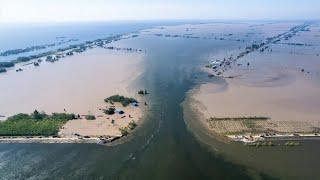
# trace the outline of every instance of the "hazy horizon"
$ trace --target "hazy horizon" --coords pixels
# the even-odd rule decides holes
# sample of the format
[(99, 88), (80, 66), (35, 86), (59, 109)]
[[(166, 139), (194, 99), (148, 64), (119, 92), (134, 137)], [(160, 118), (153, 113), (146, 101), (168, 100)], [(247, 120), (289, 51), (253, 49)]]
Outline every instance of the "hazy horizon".
[(314, 0), (303, 1), (295, 0), (285, 0), (281, 1), (271, 0), (245, 0), (239, 1), (235, 0), (217, 1), (202, 0), (198, 1), (184, 0), (162, 0), (164, 1), (156, 0), (152, 1), (140, 0), (133, 1), (127, 0), (112, 1), (94, 0), (89, 1), (85, 0), (70, 0), (66, 1), (56, 0), (30, 0), (26, 1), (20, 0), (0, 0), (0, 23), (45, 22), (80, 22), (103, 21), (131, 21), (154, 20), (313, 20), (320, 19), (320, 1)]

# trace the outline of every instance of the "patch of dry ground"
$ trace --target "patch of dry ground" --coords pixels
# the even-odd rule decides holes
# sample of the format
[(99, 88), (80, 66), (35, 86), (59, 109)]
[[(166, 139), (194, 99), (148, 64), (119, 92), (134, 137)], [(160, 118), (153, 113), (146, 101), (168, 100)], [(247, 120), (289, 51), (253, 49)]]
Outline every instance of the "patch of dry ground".
[[(97, 137), (102, 136), (122, 136), (118, 128), (124, 128), (128, 126), (129, 122), (133, 121), (138, 122), (142, 117), (142, 107), (136, 107), (129, 105), (126, 107), (124, 107), (118, 103), (115, 103), (115, 107), (125, 112), (124, 114), (120, 114), (116, 113), (112, 115), (108, 115), (104, 114), (100, 109), (95, 114), (96, 118), (95, 120), (77, 119), (69, 121), (62, 127), (59, 133), (60, 137), (73, 137), (77, 134), (83, 136)], [(106, 107), (101, 107), (104, 108)]]

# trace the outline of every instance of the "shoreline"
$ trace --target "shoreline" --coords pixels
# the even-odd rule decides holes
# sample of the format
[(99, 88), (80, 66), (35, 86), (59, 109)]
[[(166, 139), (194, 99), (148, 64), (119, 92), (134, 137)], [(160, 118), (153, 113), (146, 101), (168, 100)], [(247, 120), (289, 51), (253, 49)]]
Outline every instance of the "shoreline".
[[(117, 142), (123, 139), (132, 135), (135, 131), (141, 127), (144, 122), (144, 115), (145, 117), (147, 107), (142, 107), (138, 110), (141, 112), (141, 117), (136, 120), (137, 127), (133, 129), (129, 130), (128, 134), (124, 135), (119, 134), (117, 135), (93, 135), (87, 136), (89, 135), (83, 135), (76, 133), (72, 135), (66, 135), (60, 134), (62, 129), (61, 127), (57, 135), (49, 136), (0, 136), (0, 144), (4, 144), (19, 143), (23, 144), (27, 143), (34, 144), (32, 143), (55, 144), (53, 143), (60, 144), (90, 144), (109, 145), (110, 143)], [(96, 120), (84, 120), (89, 122), (94, 121), (98, 121)], [(68, 120), (71, 121), (80, 121), (77, 119), (73, 119), (75, 120)], [(63, 127), (68, 123), (67, 121), (67, 123), (63, 125)]]
[(0, 143), (8, 143), (6, 144), (13, 143), (82, 143), (95, 144), (99, 144), (103, 145), (104, 144), (109, 143), (121, 138), (123, 136), (119, 136), (104, 138), (94, 137), (86, 138), (78, 137), (80, 138), (66, 137), (54, 137), (36, 136), (37, 137), (32, 136), (30, 137), (26, 136), (22, 136), (20, 137), (0, 137)]
[(285, 133), (283, 134), (277, 134), (265, 136), (264, 134), (251, 134), (253, 135), (246, 134), (248, 135), (243, 134), (231, 135), (227, 135), (225, 136), (229, 138), (233, 141), (240, 142), (247, 144), (258, 142), (269, 141), (292, 141), (311, 140), (320, 140), (320, 135), (316, 133)]

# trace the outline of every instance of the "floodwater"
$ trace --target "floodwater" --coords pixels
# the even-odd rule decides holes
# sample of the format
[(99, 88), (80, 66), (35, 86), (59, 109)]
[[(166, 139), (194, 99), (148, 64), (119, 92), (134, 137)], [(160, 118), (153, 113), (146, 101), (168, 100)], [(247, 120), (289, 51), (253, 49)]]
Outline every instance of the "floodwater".
[(104, 104), (104, 99), (115, 94), (121, 94), (130, 96), (136, 94), (129, 87), (133, 80), (141, 74), (142, 70), (141, 64), (143, 60), (143, 53), (133, 53), (107, 50), (101, 48), (97, 48), (86, 52), (62, 59), (54, 63), (46, 62), (42, 62), (38, 68), (32, 65), (22, 66), (23, 72), (16, 72), (12, 70), (0, 76), (0, 100), (0, 115), (8, 116), (20, 113), (28, 113), (32, 112), (36, 109), (39, 111), (44, 111), (48, 113), (57, 112), (62, 112), (65, 110), (71, 113), (82, 114), (97, 113)]
[[(319, 30), (319, 23), (309, 25), (310, 30), (299, 33), (288, 41), (282, 41), (278, 44), (270, 44), (272, 52), (254, 52), (238, 60), (231, 70), (224, 73), (224, 76), (228, 76), (241, 75), (232, 79), (226, 79), (215, 77), (205, 82), (199, 84), (199, 86), (189, 91), (187, 100), (183, 104), (186, 122), (191, 132), (201, 141), (206, 144), (215, 151), (225, 155), (230, 160), (253, 167), (265, 173), (272, 174), (273, 176), (288, 179), (299, 179), (303, 178), (312, 179), (320, 176), (316, 165), (319, 160), (317, 154), (317, 150), (320, 146), (319, 140), (311, 141), (303, 141), (301, 146), (293, 148), (283, 146), (272, 147), (254, 148), (246, 147), (239, 143), (223, 143), (215, 140), (213, 132), (207, 132), (208, 128), (205, 120), (210, 117), (266, 116), (271, 118), (270, 122), (274, 122), (285, 123), (285, 126), (279, 126), (274, 129), (285, 132), (306, 131), (310, 132), (319, 127), (320, 120), (320, 116), (318, 108), (320, 104), (319, 93), (320, 95), (320, 59), (318, 55), (320, 45)], [(288, 43), (303, 43), (308, 45), (304, 46), (288, 45)], [(280, 141), (275, 144), (281, 144), (286, 143)], [(273, 30), (269, 26), (264, 29)], [(250, 65), (246, 66), (249, 61)]]
[[(295, 149), (282, 150), (276, 149), (249, 149), (238, 144), (225, 144), (215, 140), (199, 128), (197, 123), (191, 124), (192, 121), (183, 121), (188, 118), (195, 120), (192, 113), (187, 117), (181, 105), (186, 100), (186, 94), (200, 83), (206, 82), (207, 75), (199, 68), (213, 56), (224, 54), (237, 50), (239, 45), (242, 46), (246, 43), (230, 40), (216, 40), (208, 38), (179, 38), (154, 36), (154, 31), (165, 31), (169, 32), (170, 28), (143, 31), (139, 37), (118, 41), (113, 45), (121, 47), (132, 47), (145, 50), (143, 72), (135, 81), (137, 86), (145, 87), (150, 93), (147, 98), (149, 103), (149, 110), (145, 115), (145, 122), (130, 136), (109, 146), (78, 144), (0, 144), (0, 178), (5, 179), (266, 179), (286, 177), (301, 177), (309, 173), (310, 177), (316, 177), (314, 170), (317, 169), (315, 155), (318, 144), (307, 142)], [(301, 174), (297, 170), (301, 161), (309, 165), (302, 168)], [(263, 160), (267, 160), (267, 164), (274, 163), (276, 168), (271, 168), (262, 164)], [(175, 27), (185, 30), (188, 26), (192, 30), (190, 25)], [(194, 34), (200, 33), (200, 27), (196, 27)], [(241, 159), (236, 157), (247, 157), (248, 161)], [(220, 37), (221, 33), (210, 35)], [(107, 77), (101, 77), (101, 81)], [(186, 106), (185, 111), (189, 112)], [(209, 37), (208, 33), (205, 37)], [(287, 158), (279, 158), (283, 156)]]

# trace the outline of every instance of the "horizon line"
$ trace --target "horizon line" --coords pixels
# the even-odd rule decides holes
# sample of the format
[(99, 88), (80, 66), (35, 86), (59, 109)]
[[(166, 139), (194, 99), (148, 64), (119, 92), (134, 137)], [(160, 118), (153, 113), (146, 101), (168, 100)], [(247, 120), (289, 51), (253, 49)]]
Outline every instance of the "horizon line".
[(303, 18), (299, 19), (283, 18), (256, 18), (258, 19), (245, 18), (233, 19), (229, 18), (223, 19), (224, 18), (214, 19), (210, 18), (206, 19), (205, 18), (201, 19), (190, 19), (186, 18), (186, 19), (177, 18), (173, 18), (171, 19), (124, 19), (104, 20), (86, 20), (84, 21), (80, 20), (76, 20), (56, 21), (6, 21), (0, 21), (0, 24), (28, 24), (53, 23), (93, 23), (114, 22), (155, 22), (168, 21), (166, 22), (175, 21), (240, 21), (238, 22), (245, 21), (320, 21), (320, 18)]

